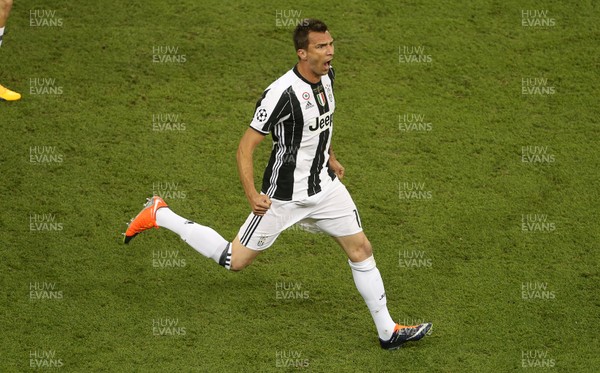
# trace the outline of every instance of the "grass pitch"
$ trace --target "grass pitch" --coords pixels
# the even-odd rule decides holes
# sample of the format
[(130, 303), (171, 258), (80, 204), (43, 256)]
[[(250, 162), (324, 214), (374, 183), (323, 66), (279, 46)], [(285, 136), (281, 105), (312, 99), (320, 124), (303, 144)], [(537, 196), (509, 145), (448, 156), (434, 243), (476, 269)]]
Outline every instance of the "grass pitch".
[[(141, 372), (287, 371), (513, 372), (535, 368), (569, 372), (594, 372), (600, 364), (598, 275), (599, 255), (598, 101), (599, 7), (593, 2), (371, 2), (242, 2), (202, 1), (56, 2), (41, 4), (26, 0), (15, 3), (0, 52), (0, 83), (24, 94), (22, 101), (0, 104), (2, 138), (0, 195), (5, 207), (0, 219), (1, 263), (0, 371), (6, 372), (35, 370)], [(357, 204), (387, 290), (389, 311), (400, 322), (433, 321), (433, 333), (422, 341), (393, 352), (380, 350), (370, 315), (355, 288), (344, 255), (329, 237), (289, 230), (246, 271), (231, 274), (200, 255), (166, 230), (148, 232), (122, 247), (119, 234), (152, 192), (164, 195), (175, 212), (218, 230), (225, 238), (233, 238), (249, 210), (235, 171), (235, 150), (264, 88), (296, 63), (291, 36), (293, 25), (304, 16), (324, 19), (336, 40), (336, 121), (333, 144), (347, 172), (345, 182)], [(270, 149), (267, 139), (256, 152), (257, 182)]]

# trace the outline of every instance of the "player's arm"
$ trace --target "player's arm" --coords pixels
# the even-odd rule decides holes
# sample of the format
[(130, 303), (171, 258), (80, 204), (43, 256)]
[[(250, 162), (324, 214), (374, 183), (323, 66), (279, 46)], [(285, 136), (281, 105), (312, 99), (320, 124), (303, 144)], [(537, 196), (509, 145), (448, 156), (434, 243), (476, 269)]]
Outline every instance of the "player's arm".
[(237, 153), (237, 161), (239, 176), (247, 198), (254, 214), (260, 216), (264, 215), (271, 205), (271, 202), (268, 196), (259, 194), (256, 189), (254, 182), (253, 163), (253, 153), (255, 149), (265, 136), (252, 128), (248, 128), (240, 141)]
[(343, 178), (345, 173), (345, 169), (337, 159), (334, 152), (333, 151), (332, 147), (330, 145), (329, 152), (329, 166), (340, 180)]

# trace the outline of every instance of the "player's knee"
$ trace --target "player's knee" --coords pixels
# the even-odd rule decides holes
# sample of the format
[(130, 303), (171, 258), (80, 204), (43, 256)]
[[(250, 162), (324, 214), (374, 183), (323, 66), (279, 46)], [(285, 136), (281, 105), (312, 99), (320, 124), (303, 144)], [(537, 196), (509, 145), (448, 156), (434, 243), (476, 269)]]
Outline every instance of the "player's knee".
[(370, 242), (364, 235), (351, 244), (350, 250), (346, 250), (348, 255), (349, 259), (354, 262), (360, 262), (365, 260), (372, 256), (372, 247)]
[(6, 13), (11, 9), (13, 4), (13, 0), (0, 0), (0, 8), (2, 8), (1, 10)]
[(236, 272), (240, 271), (247, 267), (252, 263), (252, 259), (243, 259), (237, 258), (234, 256), (232, 256), (231, 261), (230, 270)]
[(365, 237), (364, 238), (360, 244), (358, 250), (358, 252), (364, 256), (366, 258), (370, 257), (373, 253), (371, 244), (369, 240)]
[(233, 241), (231, 245), (230, 257), (229, 264), (228, 268), (232, 271), (241, 271), (252, 263), (254, 259), (259, 253), (258, 251), (254, 251), (244, 246), (240, 242), (239, 237), (236, 237)]
[(232, 253), (230, 267), (228, 268), (232, 271), (240, 271), (249, 266), (254, 260), (254, 256), (250, 255), (246, 252), (242, 250), (234, 250)]

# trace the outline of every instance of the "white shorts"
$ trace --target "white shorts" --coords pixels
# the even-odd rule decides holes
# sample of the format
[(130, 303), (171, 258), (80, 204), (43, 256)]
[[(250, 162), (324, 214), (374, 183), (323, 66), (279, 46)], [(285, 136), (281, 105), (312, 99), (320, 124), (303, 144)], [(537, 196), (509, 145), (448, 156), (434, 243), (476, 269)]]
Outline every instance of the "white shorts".
[(238, 235), (242, 244), (253, 250), (264, 250), (271, 246), (282, 231), (297, 223), (306, 230), (317, 232), (323, 232), (334, 237), (348, 236), (362, 231), (360, 219), (357, 209), (346, 187), (336, 178), (326, 189), (312, 196), (300, 201), (288, 201), (272, 200), (271, 206), (264, 216), (258, 216), (251, 213), (240, 229)]

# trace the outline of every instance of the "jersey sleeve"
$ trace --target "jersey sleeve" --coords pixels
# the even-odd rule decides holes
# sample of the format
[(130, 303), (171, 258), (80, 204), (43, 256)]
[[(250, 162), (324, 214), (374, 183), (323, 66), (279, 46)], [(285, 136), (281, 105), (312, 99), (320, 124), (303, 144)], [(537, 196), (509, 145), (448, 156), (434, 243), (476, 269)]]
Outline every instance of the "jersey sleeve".
[(254, 129), (263, 134), (268, 134), (278, 122), (284, 119), (286, 115), (289, 115), (290, 107), (290, 96), (288, 90), (283, 91), (283, 92), (271, 89), (266, 89), (262, 96), (257, 102), (255, 109), (254, 116), (250, 125)]

